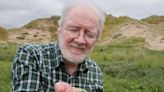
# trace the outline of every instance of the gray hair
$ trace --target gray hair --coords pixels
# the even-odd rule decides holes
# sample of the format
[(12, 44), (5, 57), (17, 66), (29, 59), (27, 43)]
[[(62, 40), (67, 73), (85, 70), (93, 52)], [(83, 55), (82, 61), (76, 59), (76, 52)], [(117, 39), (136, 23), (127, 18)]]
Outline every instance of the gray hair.
[(99, 33), (101, 33), (103, 29), (104, 25), (105, 19), (106, 14), (105, 13), (101, 8), (94, 4), (83, 2), (78, 3), (80, 2), (75, 2), (77, 3), (73, 3), (64, 7), (64, 9), (62, 13), (62, 15), (59, 21), (59, 25), (61, 26), (64, 22), (65, 19), (69, 13), (71, 9), (75, 7), (80, 5), (81, 6), (87, 6), (94, 10), (96, 13), (99, 19), (99, 26), (100, 24), (98, 31), (99, 29)]

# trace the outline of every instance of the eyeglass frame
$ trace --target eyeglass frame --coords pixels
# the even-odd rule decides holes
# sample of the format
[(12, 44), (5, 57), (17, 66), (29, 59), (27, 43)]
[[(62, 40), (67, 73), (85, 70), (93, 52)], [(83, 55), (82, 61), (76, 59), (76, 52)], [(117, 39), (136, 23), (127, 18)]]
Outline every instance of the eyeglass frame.
[[(84, 37), (82, 37), (86, 40), (97, 40), (98, 37), (100, 33), (98, 29), (96, 28), (83, 28), (76, 26), (71, 25), (65, 26), (63, 25), (62, 27), (64, 31), (68, 33), (70, 35), (68, 36), (75, 37), (79, 36), (80, 32), (81, 29), (85, 30)], [(91, 32), (93, 32), (91, 33), (89, 33), (87, 36), (86, 32)], [(96, 33), (93, 33), (94, 32), (92, 31), (96, 31)], [(76, 34), (76, 32), (77, 32), (77, 33)]]

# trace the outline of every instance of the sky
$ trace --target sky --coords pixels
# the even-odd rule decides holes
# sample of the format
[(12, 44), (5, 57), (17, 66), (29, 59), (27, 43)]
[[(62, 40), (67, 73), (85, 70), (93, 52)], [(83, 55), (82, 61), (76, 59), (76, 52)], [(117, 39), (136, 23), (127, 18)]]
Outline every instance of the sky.
[[(73, 2), (78, 1), (76, 0), (0, 0), (0, 26), (6, 28), (17, 28), (22, 26), (28, 23), (32, 20), (34, 20), (40, 18), (45, 18), (50, 17), (56, 15), (61, 15), (62, 10), (65, 5), (70, 3)], [(163, 15), (164, 17), (164, 0), (86, 0), (98, 5), (100, 7), (108, 14), (110, 14), (114, 16), (128, 16), (132, 18), (139, 19), (147, 17), (153, 15)]]

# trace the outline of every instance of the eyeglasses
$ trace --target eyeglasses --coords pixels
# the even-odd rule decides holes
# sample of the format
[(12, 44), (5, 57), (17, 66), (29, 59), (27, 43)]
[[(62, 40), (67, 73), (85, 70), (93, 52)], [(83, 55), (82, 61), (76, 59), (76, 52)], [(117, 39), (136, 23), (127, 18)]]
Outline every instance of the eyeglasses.
[[(92, 40), (96, 40), (98, 35), (98, 33), (96, 29), (87, 29), (86, 31), (85, 29), (84, 36), (83, 35), (84, 39)], [(68, 27), (67, 26), (66, 31), (71, 37), (75, 37), (79, 36), (81, 28), (80, 30), (80, 28), (71, 26), (72, 27)]]

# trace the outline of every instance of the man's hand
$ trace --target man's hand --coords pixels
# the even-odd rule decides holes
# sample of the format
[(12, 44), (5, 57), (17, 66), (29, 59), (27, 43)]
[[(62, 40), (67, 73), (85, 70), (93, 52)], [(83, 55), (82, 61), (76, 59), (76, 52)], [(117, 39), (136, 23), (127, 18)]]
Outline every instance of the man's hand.
[(55, 87), (55, 92), (88, 92), (80, 88), (73, 87), (69, 84), (65, 82), (59, 82), (54, 85)]

